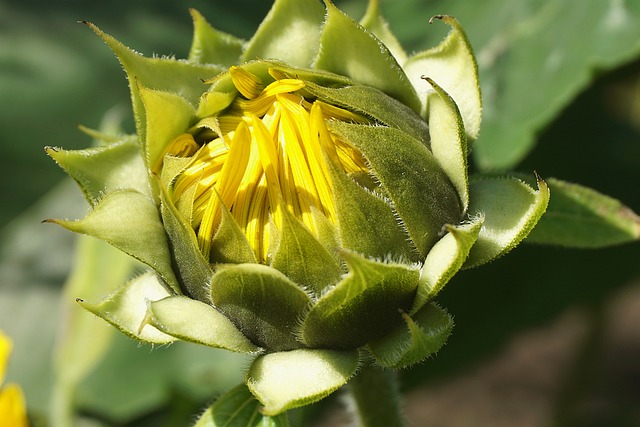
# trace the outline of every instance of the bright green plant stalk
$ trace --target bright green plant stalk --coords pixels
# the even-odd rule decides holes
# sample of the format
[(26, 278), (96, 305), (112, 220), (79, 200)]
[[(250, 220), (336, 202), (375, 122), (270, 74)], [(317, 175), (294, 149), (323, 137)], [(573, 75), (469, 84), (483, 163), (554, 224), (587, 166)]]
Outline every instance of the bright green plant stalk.
[(405, 425), (401, 409), (401, 402), (397, 376), (395, 372), (381, 369), (375, 366), (365, 366), (359, 372), (349, 383), (349, 389), (355, 404), (357, 417), (362, 427), (401, 427)]

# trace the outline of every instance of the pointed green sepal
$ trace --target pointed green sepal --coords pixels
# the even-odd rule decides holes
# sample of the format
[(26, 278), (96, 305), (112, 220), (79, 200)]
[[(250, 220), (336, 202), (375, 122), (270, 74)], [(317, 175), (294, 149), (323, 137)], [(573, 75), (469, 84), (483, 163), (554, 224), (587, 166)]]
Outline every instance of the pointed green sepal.
[(194, 9), (190, 9), (194, 27), (194, 33), (192, 42), (188, 57), (189, 61), (202, 64), (214, 64), (229, 67), (238, 63), (240, 59), (245, 41), (229, 34), (220, 31), (213, 28), (199, 12)]
[[(132, 190), (118, 190), (107, 194), (84, 219), (75, 221), (57, 220), (46, 220), (58, 224), (72, 231), (93, 236), (107, 242), (122, 251), (145, 263), (158, 272), (165, 281), (172, 287), (175, 292), (180, 293), (178, 282), (172, 268), (172, 262), (166, 234), (154, 202), (147, 196)], [(136, 240), (130, 237), (137, 236)]]
[(338, 229), (342, 247), (357, 253), (365, 254), (370, 257), (384, 259), (391, 255), (397, 260), (399, 259), (418, 262), (421, 258), (417, 250), (411, 243), (408, 235), (396, 218), (388, 202), (384, 200), (379, 196), (364, 188), (347, 175), (330, 160), (326, 159), (333, 189), (336, 213), (336, 217), (339, 225)]
[(463, 265), (472, 247), (477, 239), (485, 219), (480, 214), (469, 223), (456, 226), (447, 225), (446, 228), (448, 232), (435, 244), (427, 256), (422, 268), (416, 297), (409, 313), (412, 315), (423, 307), (426, 302), (435, 296), (460, 269)]
[(225, 92), (215, 91), (210, 91), (203, 94), (197, 107), (196, 116), (201, 119), (208, 118), (212, 116), (216, 116), (230, 105), (238, 94), (234, 91)]
[(451, 27), (451, 30), (445, 39), (436, 47), (410, 57), (404, 65), (404, 70), (419, 94), (424, 93), (427, 88), (423, 76), (429, 77), (440, 85), (455, 101), (463, 119), (467, 136), (470, 142), (476, 139), (480, 130), (482, 104), (478, 76), (478, 69), (474, 54), (465, 33), (458, 21), (454, 17), (438, 15), (431, 18), (430, 23), (435, 19), (441, 20)]
[(167, 58), (146, 58), (126, 46), (91, 23), (86, 23), (112, 50), (117, 56), (127, 75), (131, 91), (132, 102), (137, 132), (140, 138), (143, 139), (146, 126), (142, 103), (138, 90), (140, 86), (156, 90), (179, 94), (192, 104), (196, 105), (201, 95), (208, 88), (202, 81), (211, 78), (222, 72), (225, 68), (217, 65), (205, 64), (205, 65)]
[(553, 195), (551, 199), (547, 210), (525, 241), (529, 243), (549, 244), (580, 248), (597, 248), (629, 242), (640, 239), (640, 217), (630, 209), (617, 200), (586, 187), (556, 179), (551, 177), (547, 182)]
[(98, 304), (94, 304), (78, 299), (76, 300), (82, 307), (115, 326), (124, 333), (129, 336), (148, 343), (163, 344), (172, 342), (176, 339), (160, 331), (146, 322), (148, 303), (171, 296), (171, 294), (155, 273), (148, 272), (132, 280)]
[(299, 325), (299, 319), (303, 317), (311, 303), (309, 296), (299, 287), (279, 271), (261, 264), (239, 264), (219, 267), (212, 280), (211, 289), (211, 296), (214, 306), (226, 315), (253, 343), (270, 351), (288, 350), (301, 347), (296, 338)]
[(155, 173), (159, 173), (161, 164), (166, 148), (175, 138), (189, 129), (195, 116), (195, 111), (192, 105), (181, 96), (173, 93), (153, 90), (140, 86), (138, 91), (144, 107), (146, 128), (143, 144), (143, 150), (147, 167)]
[(284, 274), (295, 283), (319, 295), (325, 287), (336, 284), (342, 273), (342, 268), (335, 258), (298, 219), (293, 216), (286, 207), (282, 206), (282, 222), (281, 227), (278, 231), (278, 245), (272, 257), (271, 266)]
[(484, 215), (485, 221), (476, 242), (472, 248), (464, 267), (469, 268), (483, 264), (503, 255), (519, 244), (531, 231), (545, 211), (549, 201), (549, 189), (545, 182), (539, 178), (537, 191), (524, 182), (516, 178), (506, 177), (480, 177), (470, 180), (470, 194), (471, 198), (469, 210), (470, 214)]
[(403, 313), (403, 317), (406, 323), (405, 325), (399, 325), (393, 332), (382, 338), (368, 344), (368, 348), (374, 357), (378, 365), (393, 369), (405, 368), (423, 361), (428, 357), (438, 351), (446, 342), (453, 328), (453, 319), (446, 311), (431, 302), (412, 316)]
[(461, 209), (458, 193), (433, 155), (421, 142), (396, 129), (378, 126), (367, 126), (337, 122), (330, 122), (331, 129), (358, 148), (365, 156), (375, 175), (385, 189), (409, 235), (422, 257), (425, 257), (432, 245), (436, 242), (443, 225), (459, 223), (461, 216)]
[(306, 405), (320, 400), (344, 385), (355, 372), (358, 366), (359, 357), (357, 351), (338, 351), (318, 349), (299, 349), (294, 351), (273, 353), (257, 357), (247, 375), (246, 385), (264, 406), (261, 413), (274, 416), (290, 409)]
[(411, 109), (404, 104), (372, 87), (354, 84), (344, 87), (328, 87), (310, 82), (305, 82), (307, 86), (305, 90), (314, 96), (330, 104), (337, 105), (372, 118), (390, 127), (401, 130), (425, 144), (429, 145), (429, 128), (426, 122)]
[(262, 406), (253, 395), (246, 385), (242, 384), (225, 393), (216, 400), (213, 405), (206, 410), (198, 419), (194, 427), (290, 427), (286, 413), (272, 417), (259, 413)]
[(206, 303), (210, 302), (209, 286), (213, 272), (208, 262), (204, 257), (198, 246), (197, 239), (194, 231), (177, 210), (166, 190), (161, 186), (161, 214), (163, 223), (170, 242), (170, 247), (180, 284), (189, 296)]
[(418, 267), (399, 264), (372, 261), (353, 253), (344, 251), (342, 255), (345, 259), (350, 269), (349, 275), (319, 299), (308, 314), (302, 325), (302, 338), (309, 347), (324, 348), (349, 349), (356, 348), (385, 334), (401, 321), (399, 310), (409, 310), (414, 297), (419, 277)]
[(316, 49), (319, 44), (320, 28), (324, 19), (325, 12), (321, 4), (316, 0), (276, 0), (269, 13), (262, 22), (257, 31), (246, 47), (240, 63), (257, 59), (276, 59), (295, 66), (308, 67), (316, 53)]
[(389, 50), (393, 55), (397, 62), (402, 65), (407, 59), (407, 55), (402, 46), (390, 29), (387, 23), (382, 16), (379, 4), (379, 0), (369, 0), (368, 7), (363, 17), (360, 22), (360, 25), (375, 35)]
[(90, 205), (95, 206), (104, 195), (116, 190), (128, 189), (135, 190), (143, 194), (150, 195), (150, 189), (147, 172), (141, 156), (139, 146), (134, 136), (108, 145), (79, 150), (64, 150), (52, 147), (45, 147), (45, 152), (57, 162), (78, 184)]
[(325, 0), (327, 11), (327, 19), (324, 25), (320, 41), (320, 50), (314, 64), (314, 68), (325, 70), (352, 78), (362, 84), (376, 88), (407, 105), (416, 112), (420, 113), (421, 103), (413, 86), (392, 54), (386, 46), (371, 33), (342, 12), (329, 1)]
[(261, 61), (269, 66), (269, 74), (274, 78), (278, 79), (289, 78), (302, 80), (306, 82), (312, 82), (323, 87), (343, 87), (357, 84), (357, 82), (348, 77), (320, 69), (293, 67), (279, 61), (272, 60), (270, 61)]
[(216, 348), (220, 348), (241, 353), (255, 353), (260, 349), (252, 344), (233, 324), (229, 319), (208, 304), (182, 296), (172, 296), (150, 303), (146, 321), (160, 331), (179, 339)]
[[(254, 252), (247, 238), (231, 213), (220, 199), (221, 218), (220, 223), (211, 242), (210, 253), (210, 261), (215, 264), (230, 264), (253, 263), (257, 262)], [(214, 197), (220, 197), (216, 191)]]
[(467, 141), (463, 121), (455, 101), (435, 82), (429, 77), (425, 78), (434, 89), (428, 96), (428, 121), (431, 140), (431, 150), (441, 166), (457, 190), (462, 204), (463, 212), (467, 211), (469, 200), (468, 165), (467, 160)]

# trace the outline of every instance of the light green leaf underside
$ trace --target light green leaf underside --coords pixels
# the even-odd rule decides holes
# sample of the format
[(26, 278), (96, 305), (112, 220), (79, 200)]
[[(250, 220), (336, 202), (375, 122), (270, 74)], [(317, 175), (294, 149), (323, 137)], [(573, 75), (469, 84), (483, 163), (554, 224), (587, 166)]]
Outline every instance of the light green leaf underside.
[(458, 192), (462, 205), (463, 212), (467, 211), (469, 200), (469, 193), (467, 155), (467, 141), (463, 121), (454, 99), (432, 80), (428, 77), (427, 80), (435, 91), (428, 94), (428, 120), (431, 139), (431, 150), (441, 166)]
[(166, 191), (160, 185), (161, 191), (161, 216), (170, 244), (171, 250), (182, 289), (190, 296), (206, 303), (210, 303), (209, 285), (213, 272), (208, 262), (204, 257), (198, 246), (196, 236), (194, 231), (177, 210)]
[(319, 98), (331, 104), (340, 106), (372, 118), (390, 127), (401, 130), (428, 146), (429, 143), (429, 129), (427, 123), (410, 108), (397, 100), (372, 87), (355, 84), (337, 88), (323, 86), (311, 83), (307, 83), (306, 91)]
[(216, 400), (213, 405), (206, 410), (198, 419), (194, 427), (288, 427), (289, 423), (286, 414), (281, 414), (274, 417), (267, 416), (260, 413), (261, 405), (259, 401), (254, 397), (245, 384), (242, 384), (225, 393)]
[[(445, 39), (436, 47), (410, 57), (404, 65), (404, 70), (419, 94), (427, 92), (427, 84), (422, 78), (423, 76), (431, 78), (435, 82), (454, 99), (459, 109), (464, 122), (464, 127), (470, 142), (477, 138), (480, 127), (482, 105), (478, 75), (478, 67), (472, 49), (462, 28), (456, 19), (449, 16), (439, 15), (433, 18), (441, 20), (451, 27), (451, 30)], [(425, 95), (422, 102), (427, 101)]]
[(98, 304), (94, 304), (78, 299), (78, 303), (84, 308), (107, 321), (115, 326), (127, 335), (145, 342), (160, 344), (165, 344), (175, 341), (175, 338), (164, 333), (146, 323), (147, 305), (150, 301), (154, 301), (168, 297), (170, 293), (155, 273), (148, 272), (132, 280)]
[(365, 14), (361, 20), (360, 25), (375, 35), (390, 51), (398, 63), (402, 65), (407, 59), (407, 55), (402, 46), (390, 29), (387, 23), (381, 15), (379, 0), (369, 0), (368, 7)]
[(159, 172), (159, 163), (164, 156), (164, 152), (168, 144), (179, 135), (187, 131), (195, 117), (195, 111), (192, 105), (184, 98), (174, 93), (159, 91), (140, 86), (138, 89), (144, 108), (146, 128), (145, 138), (142, 142), (148, 168), (155, 173)]
[(327, 396), (347, 382), (357, 369), (359, 357), (357, 351), (338, 351), (317, 349), (299, 349), (294, 351), (273, 353), (258, 357), (252, 365), (248, 373), (246, 383), (251, 391), (264, 406), (262, 413), (268, 415), (276, 415), (293, 408), (303, 406), (317, 401)]
[(374, 87), (404, 103), (416, 112), (420, 113), (421, 103), (411, 83), (389, 50), (374, 36), (338, 9), (332, 3), (327, 2), (327, 17), (320, 40), (321, 47), (317, 57), (314, 62), (314, 67), (350, 77), (362, 84)]
[(290, 350), (301, 346), (296, 337), (300, 319), (308, 309), (311, 301), (307, 294), (283, 274), (277, 270), (261, 264), (239, 264), (220, 267), (212, 279), (211, 290), (211, 298), (215, 307), (225, 314), (253, 343), (268, 350)]
[(378, 365), (388, 368), (395, 369), (405, 368), (423, 361), (429, 356), (437, 352), (445, 343), (453, 328), (453, 318), (444, 310), (431, 302), (412, 316), (402, 314), (406, 324), (400, 325), (390, 334), (378, 340), (368, 344), (368, 348), (373, 355)]
[(282, 205), (282, 223), (278, 233), (278, 245), (272, 257), (271, 266), (284, 274), (295, 283), (319, 295), (324, 288), (337, 283), (343, 270), (337, 260), (303, 224), (292, 215), (286, 207)]
[(421, 256), (425, 257), (431, 247), (437, 240), (442, 226), (447, 223), (458, 223), (462, 214), (457, 192), (431, 152), (419, 141), (412, 138), (407, 134), (396, 129), (377, 126), (365, 126), (336, 122), (330, 122), (331, 129), (339, 134), (354, 145), (363, 153), (371, 167), (373, 172), (384, 188)]
[(150, 195), (150, 188), (147, 173), (140, 153), (140, 149), (136, 137), (130, 137), (108, 145), (80, 150), (64, 150), (47, 146), (46, 151), (79, 185), (89, 203), (94, 207), (104, 195), (116, 190), (127, 189), (135, 190), (143, 194)]
[(458, 271), (463, 265), (473, 245), (477, 239), (485, 218), (480, 214), (469, 223), (456, 226), (447, 226), (448, 233), (439, 240), (431, 249), (422, 267), (418, 288), (410, 314), (413, 314), (422, 308), (425, 303), (436, 295)]
[(252, 344), (233, 324), (230, 320), (208, 304), (182, 296), (172, 296), (150, 303), (146, 321), (160, 331), (179, 339), (205, 345), (216, 348), (220, 348), (236, 352), (247, 353), (255, 353), (260, 349)]
[(400, 321), (399, 310), (408, 310), (412, 302), (419, 277), (419, 273), (416, 267), (384, 262), (371, 261), (353, 253), (344, 251), (342, 255), (348, 264), (351, 273), (316, 302), (302, 323), (302, 337), (305, 343), (311, 347), (347, 349), (356, 348), (382, 335)]
[(59, 220), (47, 220), (56, 223), (72, 231), (93, 236), (103, 240), (148, 265), (159, 273), (175, 291), (179, 293), (178, 281), (172, 269), (172, 262), (167, 237), (156, 206), (150, 198), (133, 190), (118, 190), (107, 194), (84, 219), (75, 221)]
[(526, 237), (536, 224), (546, 209), (549, 201), (549, 189), (544, 181), (538, 180), (538, 192), (519, 179), (508, 177), (477, 177), (470, 182), (471, 201), (469, 211), (471, 215), (477, 214), (485, 216), (485, 222), (464, 266), (466, 268), (474, 267), (490, 261), (506, 253), (515, 247)]
[(390, 204), (377, 195), (364, 188), (350, 177), (345, 174), (343, 170), (335, 165), (330, 159), (326, 159), (333, 189), (338, 227), (342, 247), (368, 256), (383, 259), (391, 254), (398, 259), (411, 260), (417, 262), (421, 259), (417, 250), (411, 243), (407, 234), (395, 216)]
[(549, 203), (547, 211), (527, 238), (526, 242), (558, 245), (581, 248), (596, 248), (628, 242), (640, 239), (640, 217), (630, 209), (615, 199), (583, 186), (551, 178), (546, 180), (553, 195)]
[(285, 62), (294, 66), (308, 67), (316, 54), (319, 46), (320, 30), (324, 18), (325, 12), (320, 2), (315, 0), (276, 0), (268, 15), (263, 21), (255, 34), (246, 47), (240, 62), (244, 62), (257, 59), (274, 59)]
[(193, 21), (194, 29), (194, 33), (192, 42), (188, 57), (189, 61), (191, 61), (202, 64), (214, 64), (229, 67), (238, 63), (240, 59), (245, 41), (229, 34), (220, 31), (213, 28), (199, 12), (194, 9), (190, 9)]
[(127, 75), (131, 92), (132, 102), (138, 136), (144, 141), (146, 128), (142, 103), (139, 93), (139, 86), (155, 90), (176, 93), (183, 97), (192, 105), (196, 105), (201, 94), (208, 89), (203, 80), (210, 79), (221, 72), (226, 68), (217, 65), (205, 64), (205, 65), (167, 58), (146, 58), (130, 49), (92, 24), (86, 24), (112, 49), (120, 61)]

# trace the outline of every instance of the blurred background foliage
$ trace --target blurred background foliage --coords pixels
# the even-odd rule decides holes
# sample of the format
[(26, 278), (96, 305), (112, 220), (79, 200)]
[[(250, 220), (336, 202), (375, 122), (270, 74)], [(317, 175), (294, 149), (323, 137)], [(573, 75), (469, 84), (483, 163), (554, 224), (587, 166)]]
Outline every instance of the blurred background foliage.
[[(76, 236), (40, 221), (49, 217), (80, 218), (87, 209), (79, 193), (41, 149), (45, 145), (80, 148), (92, 143), (75, 125), (99, 126), (105, 114), (129, 117), (129, 95), (123, 72), (107, 47), (77, 20), (91, 21), (140, 53), (186, 57), (190, 44), (191, 24), (187, 8), (197, 8), (215, 27), (248, 39), (270, 7), (270, 2), (245, 0), (129, 1), (89, 2), (78, 0), (33, 1), (0, 1), (0, 253), (0, 326), (16, 341), (7, 379), (23, 385), (34, 423), (45, 426), (50, 417), (65, 417), (51, 410), (53, 402), (77, 408), (81, 416), (74, 425), (185, 425), (206, 402), (240, 381), (245, 360), (227, 353), (181, 344), (152, 350), (119, 335), (94, 318), (74, 319), (73, 300), (77, 295), (60, 291), (72, 268)], [(426, 23), (436, 12), (456, 16), (464, 26), (478, 57), (484, 102), (484, 123), (474, 154), (475, 169), (532, 171), (587, 185), (624, 202), (636, 212), (640, 211), (640, 0), (484, 0), (389, 0), (381, 4), (390, 26), (410, 52), (434, 46), (447, 32), (443, 25)], [(456, 328), (446, 347), (433, 359), (400, 375), (408, 393), (458, 382), (479, 371), (530, 331), (549, 326), (568, 313), (578, 312), (583, 333), (569, 350), (568, 363), (554, 375), (557, 383), (548, 396), (547, 415), (538, 425), (519, 422), (503, 425), (628, 426), (640, 424), (640, 332), (613, 346), (607, 332), (620, 316), (640, 321), (640, 303), (623, 305), (625, 312), (612, 302), (640, 286), (640, 245), (635, 244), (585, 251), (527, 245), (485, 267), (458, 274), (438, 299), (455, 316)], [(78, 259), (92, 251), (108, 262), (105, 271), (74, 271), (76, 291), (104, 295), (130, 273), (110, 250), (95, 242), (79, 242)], [(473, 424), (457, 424), (436, 407), (430, 417), (438, 425), (500, 425), (498, 419), (476, 413), (460, 397), (459, 408), (468, 412)], [(342, 0), (335, 3), (356, 18), (363, 15), (365, 0)], [(333, 406), (330, 400), (293, 419), (300, 421)], [(492, 402), (505, 412), (519, 413), (505, 403)], [(89, 338), (69, 345), (69, 333)], [(93, 288), (87, 288), (86, 274), (93, 274)], [(132, 131), (132, 122), (124, 120), (125, 129)]]

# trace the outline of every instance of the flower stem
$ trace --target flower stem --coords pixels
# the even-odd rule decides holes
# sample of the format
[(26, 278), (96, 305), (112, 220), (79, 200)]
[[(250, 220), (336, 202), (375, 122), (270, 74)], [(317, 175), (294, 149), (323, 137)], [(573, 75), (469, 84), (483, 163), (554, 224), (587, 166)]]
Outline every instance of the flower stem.
[(361, 427), (403, 427), (405, 423), (400, 408), (400, 394), (398, 388), (397, 376), (395, 372), (369, 365), (362, 368), (358, 374), (349, 383), (351, 394), (355, 403), (355, 411)]

